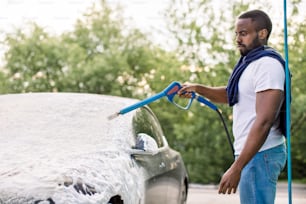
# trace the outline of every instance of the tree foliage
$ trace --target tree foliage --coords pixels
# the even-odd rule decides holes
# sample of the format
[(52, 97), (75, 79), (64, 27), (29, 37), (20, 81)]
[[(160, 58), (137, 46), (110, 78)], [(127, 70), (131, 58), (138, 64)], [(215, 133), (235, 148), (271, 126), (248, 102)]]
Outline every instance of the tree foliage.
[[(178, 51), (179, 55), (184, 62), (198, 68), (190, 70), (188, 81), (205, 84), (213, 86), (225, 85), (238, 56), (234, 48), (234, 31), (233, 26), (237, 15), (243, 11), (256, 8), (265, 10), (268, 14), (276, 9), (272, 5), (264, 1), (238, 1), (230, 0), (222, 2), (222, 6), (218, 7), (213, 1), (202, 0), (198, 1), (186, 1), (172, 0), (166, 15), (169, 21), (168, 25), (178, 43)], [(299, 12), (299, 6), (302, 1), (294, 1), (291, 5), (289, 26), (292, 27), (290, 35), (290, 65), (292, 76), (292, 135), (293, 175), (297, 178), (304, 178), (306, 173), (301, 167), (305, 165), (305, 152), (302, 147), (306, 141), (302, 133), (305, 128), (304, 122), (305, 116), (305, 112), (303, 102), (305, 95), (301, 90), (305, 85), (303, 78), (305, 71), (301, 68), (305, 62), (305, 58), (303, 54), (305, 50), (305, 22), (298, 23), (297, 19)], [(211, 114), (207, 114), (202, 110), (195, 110), (196, 119), (192, 119), (193, 123), (186, 123), (178, 126), (178, 134), (185, 133), (183, 129), (188, 129), (194, 140), (191, 146), (184, 137), (184, 146), (187, 151), (184, 155), (187, 158), (193, 158), (192, 162), (188, 163), (191, 176), (196, 182), (202, 182), (217, 181), (217, 177), (210, 173), (206, 173), (212, 169), (219, 171), (216, 166), (225, 168), (229, 163), (231, 157), (222, 158), (221, 150), (223, 145), (216, 146), (220, 140), (225, 144), (225, 137), (219, 133), (216, 124), (216, 119)], [(283, 52), (283, 31), (279, 29), (281, 22), (274, 23), (274, 32), (272, 36), (275, 40), (270, 45), (277, 48), (281, 52)], [(231, 123), (231, 110), (224, 106), (221, 106), (227, 119), (229, 124)], [(212, 158), (204, 160), (203, 156), (211, 156), (212, 154), (220, 163), (211, 167)], [(196, 131), (196, 128), (200, 123), (201, 129)], [(209, 130), (208, 136), (204, 133)], [(206, 140), (210, 137), (211, 143)], [(282, 16), (282, 11), (278, 11)], [(200, 154), (202, 157), (196, 156)]]
[[(169, 28), (172, 33), (177, 40), (179, 57), (188, 67), (188, 72), (185, 76), (184, 81), (205, 84), (212, 86), (222, 86), (226, 85), (228, 78), (235, 63), (237, 56), (235, 52), (233, 41), (233, 28), (235, 17), (241, 8), (226, 1), (222, 7), (218, 7), (213, 1), (201, 0), (203, 1), (186, 1), (172, 0), (167, 12), (166, 11)], [(175, 125), (176, 142), (180, 142), (181, 151), (187, 163), (190, 175), (193, 181), (203, 183), (218, 182), (219, 178), (229, 166), (233, 160), (233, 156), (226, 137), (226, 133), (218, 116), (214, 111), (197, 104), (192, 109), (185, 117), (183, 126), (181, 123)], [(231, 111), (229, 107), (225, 105), (219, 105), (222, 112), (231, 134)]]
[(306, 141), (305, 134), (306, 128), (305, 124), (306, 114), (306, 109), (305, 105), (306, 95), (305, 91), (303, 87), (306, 87), (306, 80), (305, 82), (306, 72), (305, 68), (306, 64), (306, 59), (305, 55), (306, 49), (306, 25), (305, 20), (298, 25), (296, 25), (296, 29), (291, 30), (291, 36), (290, 34), (289, 57), (290, 62), (289, 66), (291, 71), (292, 77), (292, 92), (291, 115), (291, 138), (292, 147), (291, 145), (292, 159), (293, 177), (306, 179), (306, 172), (304, 168), (303, 168), (306, 164), (306, 153), (305, 149)]
[[(239, 54), (235, 51), (234, 36), (234, 21), (239, 12), (255, 7), (268, 9), (265, 1), (245, 1), (224, 0), (221, 7), (213, 1), (204, 0), (192, 1), (171, 0), (166, 12), (166, 19), (173, 38), (177, 43), (177, 47), (172, 51), (168, 51), (156, 45), (144, 34), (139, 30), (128, 26), (122, 16), (120, 9), (114, 9), (108, 6), (105, 0), (101, 0), (99, 6), (93, 6), (84, 16), (76, 22), (74, 30), (58, 36), (53, 36), (44, 31), (41, 27), (35, 24), (29, 25), (27, 32), (21, 29), (12, 34), (7, 35), (5, 42), (9, 48), (5, 54), (6, 65), (0, 69), (0, 93), (41, 92), (84, 92), (117, 95), (142, 99), (161, 91), (173, 81), (199, 83), (215, 86), (221, 86), (225, 85)], [(166, 102), (166, 98), (150, 104), (156, 113), (162, 124), (170, 145), (182, 153), (192, 182), (215, 183), (219, 181), (221, 175), (230, 165), (233, 159), (222, 124), (216, 112), (195, 102), (189, 111), (180, 110)], [(295, 1), (292, 11), (290, 42), (290, 64), (292, 75), (292, 134), (293, 174), (294, 178), (304, 178), (306, 173), (302, 167), (306, 164), (306, 152), (303, 147), (306, 143), (304, 122), (306, 117), (304, 102), (306, 98), (303, 88), (306, 84), (304, 79), (306, 72), (303, 68), (306, 62), (304, 54), (306, 50), (305, 38), (306, 34), (306, 23), (298, 23), (294, 20), (298, 15), (299, 1)], [(219, 105), (231, 133), (232, 111), (227, 105)], [(282, 52), (283, 48), (281, 32), (277, 32), (272, 37), (279, 40), (272, 44)]]
[(83, 18), (78, 20), (73, 31), (65, 33), (60, 36), (51, 36), (36, 24), (29, 25), (28, 33), (19, 28), (13, 35), (7, 35), (6, 42), (9, 48), (6, 54), (6, 64), (4, 68), (7, 80), (5, 92), (25, 92), (48, 91), (85, 92), (121, 95), (129, 97), (136, 96), (135, 89), (148, 84), (146, 81), (148, 77), (152, 77), (152, 73), (156, 73), (157, 68), (167, 66), (175, 66), (174, 56), (158, 47), (148, 40), (146, 36), (137, 29), (129, 28), (125, 24), (120, 14), (120, 10), (113, 10), (102, 0), (100, 6), (101, 7), (93, 6), (90, 10)]

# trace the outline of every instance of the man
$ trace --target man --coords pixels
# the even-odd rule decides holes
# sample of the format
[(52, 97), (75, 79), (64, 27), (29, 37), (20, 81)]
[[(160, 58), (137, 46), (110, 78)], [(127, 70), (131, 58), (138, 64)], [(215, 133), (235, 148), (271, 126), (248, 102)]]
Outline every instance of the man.
[(280, 128), (280, 112), (281, 107), (284, 102), (284, 88), (285, 80), (284, 61), (276, 51), (266, 46), (272, 29), (272, 24), (270, 19), (267, 14), (259, 10), (253, 10), (244, 13), (239, 16), (235, 24), (236, 41), (241, 57), (234, 69), (228, 83), (227, 87), (210, 87), (198, 84), (185, 84), (178, 94), (182, 97), (191, 97), (190, 92), (195, 92), (209, 99), (214, 102), (223, 103), (227, 103), (233, 107), (233, 132), (235, 140), (234, 144), (235, 154), (235, 160), (231, 166), (223, 175), (219, 187), (219, 193), (226, 194), (235, 193), (239, 183), (240, 200), (242, 204), (270, 204), (274, 203), (276, 190), (276, 184), (278, 177), (286, 162), (286, 155), (285, 138)]

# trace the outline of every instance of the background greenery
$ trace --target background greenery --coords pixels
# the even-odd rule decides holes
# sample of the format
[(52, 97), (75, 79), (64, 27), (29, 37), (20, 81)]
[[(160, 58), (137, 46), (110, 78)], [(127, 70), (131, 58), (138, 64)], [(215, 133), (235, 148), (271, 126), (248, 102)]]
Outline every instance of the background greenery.
[[(266, 11), (273, 7), (264, 1), (246, 1), (224, 0), (219, 8), (215, 8), (215, 1), (204, 0), (192, 1), (171, 0), (165, 14), (171, 40), (175, 41), (177, 46), (170, 51), (158, 45), (138, 29), (127, 26), (120, 9), (111, 8), (104, 0), (100, 0), (101, 7), (94, 7), (82, 18), (78, 20), (73, 31), (57, 36), (50, 35), (35, 23), (28, 25), (29, 31), (18, 29), (13, 33), (7, 34), (3, 45), (7, 47), (4, 66), (0, 70), (0, 93), (47, 92), (81, 92), (116, 95), (143, 99), (162, 90), (172, 81), (201, 83), (213, 86), (225, 85), (236, 61), (239, 56), (235, 49), (233, 33), (235, 17), (242, 11), (255, 8), (262, 8)], [(163, 125), (165, 134), (169, 141), (170, 145), (182, 153), (192, 182), (207, 183), (217, 183), (224, 172), (230, 165), (233, 159), (231, 153), (222, 124), (215, 112), (205, 107), (195, 103), (189, 111), (182, 111), (169, 104), (164, 99), (150, 104)], [(290, 66), (292, 74), (292, 156), (293, 178), (300, 180), (305, 179), (306, 153), (305, 121), (306, 117), (305, 105), (306, 95), (304, 91), (306, 70), (306, 45), (305, 41), (306, 31), (306, 21), (298, 21), (300, 1), (294, 1), (290, 6), (289, 32)], [(277, 39), (270, 44), (283, 53), (282, 31), (277, 26), (271, 38)], [(219, 105), (231, 132), (231, 109), (225, 105)], [(286, 169), (281, 177), (286, 179)]]

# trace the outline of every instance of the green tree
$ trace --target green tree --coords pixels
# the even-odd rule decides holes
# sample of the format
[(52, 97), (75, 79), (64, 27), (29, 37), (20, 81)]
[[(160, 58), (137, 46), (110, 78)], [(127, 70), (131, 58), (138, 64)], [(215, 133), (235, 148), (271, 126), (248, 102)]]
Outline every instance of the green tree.
[[(157, 46), (145, 35), (137, 29), (129, 27), (121, 15), (121, 9), (113, 9), (108, 6), (105, 0), (101, 0), (99, 7), (93, 7), (80, 19), (76, 23), (74, 30), (58, 36), (53, 36), (45, 32), (42, 28), (35, 24), (29, 25), (29, 32), (19, 29), (13, 34), (7, 35), (5, 43), (9, 48), (5, 55), (6, 64), (0, 71), (0, 93), (47, 91), (85, 92), (117, 95), (142, 99), (161, 91), (173, 81), (183, 82), (187, 81), (215, 86), (225, 85), (239, 54), (235, 52), (234, 43), (233, 28), (235, 17), (243, 10), (247, 10), (249, 6), (268, 9), (265, 1), (238, 1), (230, 0), (222, 1), (222, 6), (216, 6), (215, 2), (206, 0), (196, 1), (186, 1), (172, 0), (167, 11), (167, 20), (169, 28), (177, 42), (177, 48), (171, 52)], [(233, 159), (222, 124), (217, 114), (212, 110), (195, 102), (189, 111), (181, 110), (169, 104), (165, 98), (151, 104), (162, 124), (169, 143), (181, 152), (185, 160), (192, 182), (215, 183), (219, 181), (221, 175), (229, 166)], [(305, 23), (296, 23), (294, 14), (291, 20), (290, 57), (290, 65), (292, 73), (293, 94), (292, 109), (292, 131), (293, 175), (297, 178), (305, 178), (305, 152), (304, 147), (306, 140), (303, 136), (305, 129), (304, 123), (305, 115), (304, 101), (306, 97), (302, 89), (305, 85), (305, 69), (301, 69), (305, 63), (304, 53), (306, 45), (305, 41), (306, 29)], [(231, 133), (231, 109), (226, 105), (219, 105)], [(279, 41), (270, 44), (282, 51), (281, 31), (271, 36)], [(293, 8), (292, 13), (297, 15), (300, 1), (296, 1)]]
[[(306, 144), (306, 138), (304, 137), (304, 133), (306, 129), (305, 123), (304, 122), (306, 118), (304, 102), (306, 98), (306, 94), (303, 88), (306, 84), (305, 82), (306, 70), (304, 69), (306, 60), (304, 54), (306, 50), (306, 41), (305, 43), (306, 27), (305, 20), (306, 18), (300, 10), (301, 6), (304, 1), (297, 0), (291, 2), (291, 10), (289, 10), (288, 24), (289, 62), (289, 66), (291, 74), (291, 85), (292, 83), (291, 94), (292, 99), (291, 106), (291, 142), (292, 164), (292, 175), (294, 179), (299, 180), (305, 180), (306, 176), (306, 172), (304, 168), (306, 164), (305, 155), (306, 157), (306, 152), (304, 147)], [(276, 47), (284, 53), (283, 32), (278, 33), (278, 42), (274, 46)], [(286, 171), (282, 174), (282, 178), (286, 178), (287, 169), (284, 170)]]
[[(220, 86), (225, 85), (235, 63), (239, 55), (235, 50), (234, 43), (234, 22), (237, 15), (243, 11), (256, 8), (265, 10), (269, 13), (276, 10), (281, 17), (283, 12), (278, 10), (272, 4), (268, 4), (264, 1), (238, 1), (232, 0), (222, 1), (222, 6), (218, 6), (216, 2), (207, 0), (195, 1), (190, 0), (184, 1), (172, 0), (166, 14), (168, 21), (169, 28), (177, 42), (178, 46), (177, 49), (178, 57), (189, 69), (183, 81), (187, 81), (215, 86)], [(213, 112), (207, 112), (203, 107), (197, 106), (192, 108), (190, 113), (183, 116), (182, 123), (175, 125), (175, 129), (177, 137), (174, 141), (179, 144), (184, 157), (187, 162), (192, 181), (205, 183), (210, 182), (217, 182), (221, 174), (230, 165), (232, 158), (229, 151), (224, 149), (226, 141), (224, 133), (221, 129), (218, 118), (216, 118)], [(305, 51), (305, 25), (296, 23), (297, 18), (301, 1), (294, 1), (289, 12), (291, 26), (296, 28), (291, 35), (293, 40), (291, 42), (293, 48), (290, 55), (293, 58), (290, 64), (293, 76), (292, 80), (293, 88), (292, 119), (292, 132), (294, 135), (292, 140), (293, 162), (294, 175), (298, 178), (305, 177), (305, 171), (301, 169), (305, 164), (305, 152), (301, 146), (305, 144), (305, 139), (300, 138), (305, 127), (302, 122), (305, 117), (305, 112), (302, 101), (305, 99), (305, 94), (300, 90), (305, 84), (303, 78), (305, 71), (301, 69), (305, 58), (302, 53)], [(277, 48), (281, 53), (283, 50), (283, 34), (280, 26), (282, 22), (274, 23), (274, 29), (270, 45)], [(231, 123), (231, 111), (229, 107), (222, 105), (220, 106), (229, 126)]]
[(60, 43), (58, 39), (51, 37), (35, 24), (30, 24), (30, 34), (23, 33), (21, 29), (17, 30), (15, 34), (7, 36), (6, 41), (10, 49), (5, 54), (6, 63), (4, 69), (6, 72), (6, 76), (7, 80), (5, 84), (5, 88), (1, 91), (10, 92), (44, 91), (51, 91), (56, 88), (63, 78), (63, 72), (62, 68), (63, 59), (60, 54), (65, 51), (59, 45)]
[[(6, 72), (5, 76), (7, 79), (3, 92), (67, 91), (72, 92), (86, 92), (119, 95), (130, 97), (146, 96), (152, 94), (149, 81), (153, 81), (151, 76), (163, 77), (159, 70), (170, 67), (173, 62), (177, 61), (172, 54), (166, 52), (152, 43), (146, 36), (137, 29), (128, 27), (121, 15), (121, 10), (110, 9), (105, 0), (100, 0), (100, 6), (93, 6), (82, 18), (78, 20), (73, 31), (65, 33), (60, 36), (51, 36), (36, 24), (29, 25), (29, 32), (25, 33), (22, 29), (18, 29), (13, 35), (7, 35), (6, 44), (9, 48), (5, 56), (6, 62), (4, 69)], [(145, 92), (141, 91), (143, 87), (148, 87)]]
[[(187, 81), (206, 84), (213, 86), (224, 86), (235, 62), (235, 51), (233, 48), (233, 36), (223, 30), (233, 31), (234, 19), (238, 9), (226, 1), (221, 8), (217, 8), (215, 3), (211, 1), (184, 1), (172, 0), (169, 8), (167, 11), (167, 16), (169, 28), (177, 40), (178, 44), (177, 52), (180, 58), (185, 65), (185, 72), (183, 81)], [(221, 175), (229, 166), (234, 157), (227, 143), (226, 133), (216, 112), (196, 103), (188, 113), (182, 113), (180, 117), (181, 122), (174, 125), (175, 144), (183, 154), (185, 160), (190, 174), (192, 182), (211, 183), (215, 183), (219, 181)], [(231, 124), (231, 110), (225, 105), (220, 105), (223, 115), (231, 133), (230, 122)]]
[(305, 123), (306, 115), (306, 108), (305, 106), (306, 94), (303, 87), (306, 86), (305, 78), (306, 76), (306, 72), (305, 68), (306, 64), (306, 58), (304, 53), (306, 52), (306, 41), (305, 37), (306, 33), (306, 29), (305, 18), (302, 22), (297, 25), (292, 26), (290, 30), (290, 34), (289, 55), (289, 66), (291, 71), (292, 77), (292, 92), (291, 115), (291, 146), (292, 158), (293, 178), (305, 180), (306, 176), (305, 166), (306, 164), (306, 153), (305, 149), (306, 141), (305, 135), (306, 127)]

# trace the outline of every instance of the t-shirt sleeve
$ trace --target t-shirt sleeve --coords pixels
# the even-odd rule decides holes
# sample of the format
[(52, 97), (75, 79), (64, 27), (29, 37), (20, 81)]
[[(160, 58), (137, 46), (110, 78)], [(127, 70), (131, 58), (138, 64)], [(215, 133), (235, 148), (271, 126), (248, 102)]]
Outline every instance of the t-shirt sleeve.
[(272, 89), (284, 90), (285, 78), (285, 72), (283, 67), (281, 63), (276, 59), (269, 57), (262, 57), (256, 67), (256, 69), (254, 73), (255, 74), (255, 78), (254, 82), (255, 92), (259, 92), (267, 90)]

